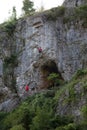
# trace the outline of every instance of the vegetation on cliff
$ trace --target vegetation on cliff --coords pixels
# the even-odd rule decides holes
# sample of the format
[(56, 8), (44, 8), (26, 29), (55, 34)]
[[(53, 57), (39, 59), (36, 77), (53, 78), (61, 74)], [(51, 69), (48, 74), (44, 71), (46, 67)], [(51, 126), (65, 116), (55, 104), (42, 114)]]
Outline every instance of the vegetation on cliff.
[(87, 3), (86, 5), (82, 5), (77, 7), (69, 8), (67, 8), (63, 6), (58, 6), (60, 7), (53, 8), (44, 12), (45, 16), (46, 16), (47, 20), (53, 20), (54, 21), (58, 19), (58, 18), (62, 18), (63, 22), (63, 24), (66, 24), (74, 22), (72, 23), (77, 24), (79, 22), (83, 23), (82, 24), (82, 27), (86, 28), (87, 26)]
[(34, 7), (33, 9), (34, 3), (32, 1), (28, 0), (23, 0), (23, 5), (22, 10), (24, 11), (24, 15), (32, 15), (35, 11)]
[[(39, 130), (43, 129), (41, 130), (86, 130), (87, 128), (87, 106), (86, 104), (82, 105), (80, 109), (81, 115), (83, 117), (78, 123), (73, 115), (74, 114), (67, 114), (70, 112), (68, 111), (66, 115), (61, 115), (61, 114), (57, 112), (58, 107), (58, 103), (62, 100), (64, 100), (60, 103), (63, 104), (63, 106), (61, 107), (61, 111), (64, 106), (65, 105), (64, 104), (69, 105), (69, 110), (71, 106), (74, 105), (74, 106), (80, 102), (81, 102), (81, 98), (85, 98), (87, 89), (87, 70), (78, 70), (78, 71), (71, 81), (62, 86), (58, 87), (54, 87), (45, 91), (36, 94), (31, 96), (26, 100), (17, 108), (13, 111), (9, 113), (1, 112), (0, 113), (0, 130)], [(80, 83), (81, 83), (79, 87), (81, 87), (81, 91), (78, 96), (77, 94), (76, 96), (75, 86)], [(64, 96), (67, 91), (68, 91), (68, 97), (66, 94), (66, 97)], [(79, 97), (79, 101), (78, 99)]]
[[(51, 74), (48, 78), (48, 80), (51, 80), (55, 86), (45, 91), (36, 94), (31, 96), (26, 100), (17, 108), (13, 111), (8, 113), (2, 112), (0, 112), (0, 130), (48, 130), (86, 130), (87, 128), (87, 93), (87, 70), (78, 70), (78, 71), (75, 75), (70, 82), (61, 84), (61, 79), (57, 81), (58, 75), (54, 74)], [(75, 18), (78, 13), (78, 19), (84, 19), (85, 24), (86, 23), (87, 17), (83, 15), (85, 11), (86, 14), (87, 6), (86, 4), (85, 6), (76, 8), (77, 14), (73, 16), (73, 15), (69, 17), (64, 17), (63, 22), (64, 20), (64, 24), (68, 23), (69, 22), (74, 18), (75, 20)], [(17, 58), (16, 55), (11, 55), (11, 57), (7, 57), (4, 59), (5, 75), (4, 80), (7, 78), (8, 74), (8, 69), (9, 67), (13, 68), (18, 65), (16, 58)], [(65, 9), (66, 8), (62, 7), (60, 8), (59, 8), (57, 14), (56, 12), (54, 16), (55, 9), (53, 9), (46, 15), (49, 20), (51, 20), (58, 17), (58, 15), (60, 16), (65, 14)], [(5, 27), (5, 29), (7, 29), (10, 35), (12, 33), (15, 28), (15, 24), (12, 24), (12, 27), (10, 26), (11, 24), (7, 24)], [(77, 115), (78, 114), (77, 112), (75, 116), (74, 109), (74, 108), (79, 110), (80, 115), (78, 116), (79, 120), (78, 122)], [(13, 78), (12, 79), (15, 83), (15, 79), (13, 76), (13, 69), (10, 73), (10, 74)], [(63, 114), (60, 113), (62, 113), (61, 111), (63, 110)], [(64, 111), (63, 109), (64, 107), (65, 109)], [(59, 84), (58, 86), (56, 85)]]

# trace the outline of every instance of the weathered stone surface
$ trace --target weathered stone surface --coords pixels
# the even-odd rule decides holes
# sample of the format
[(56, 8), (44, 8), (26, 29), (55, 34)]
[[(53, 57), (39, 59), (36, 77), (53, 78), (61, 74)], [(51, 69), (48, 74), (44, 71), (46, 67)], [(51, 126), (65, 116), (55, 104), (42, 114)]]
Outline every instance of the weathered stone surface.
[[(73, 90), (70, 92), (74, 94), (71, 95), (70, 94), (69, 88), (64, 91), (63, 92), (60, 97), (62, 98), (59, 98), (58, 105), (56, 111), (57, 109), (57, 114), (64, 115), (68, 115), (68, 116), (72, 115), (73, 116), (75, 121), (79, 120), (78, 121), (78, 122), (81, 121), (81, 120), (83, 117), (82, 111), (81, 111), (84, 105), (85, 106), (87, 102), (86, 99), (87, 99), (87, 95), (83, 94), (85, 93), (84, 90), (83, 84), (82, 82), (78, 82), (77, 84), (73, 86)], [(74, 90), (74, 93), (73, 92)]]
[[(1, 110), (3, 109), (4, 110), (9, 109), (5, 106), (16, 99), (15, 97), (13, 100), (12, 94), (17, 93), (20, 98), (23, 99), (35, 92), (39, 91), (39, 90), (44, 88), (48, 88), (50, 85), (47, 79), (48, 75), (53, 72), (59, 73), (63, 80), (68, 81), (71, 79), (75, 72), (79, 69), (86, 68), (87, 66), (87, 28), (82, 27), (82, 21), (77, 21), (76, 19), (73, 21), (69, 21), (65, 23), (64, 24), (63, 17), (65, 16), (59, 17), (53, 21), (54, 20), (49, 20), (47, 19), (45, 14), (41, 14), (36, 16), (28, 17), (24, 19), (20, 19), (18, 20), (14, 34), (12, 37), (7, 37), (7, 33), (0, 31), (1, 36), (0, 47), (0, 54), (1, 52), (0, 59), (0, 87), (7, 87), (11, 93), (9, 97), (7, 92), (8, 100), (4, 97), (2, 104), (4, 103), (4, 105), (1, 105)], [(14, 67), (12, 63), (6, 62), (6, 58), (10, 59), (13, 54), (17, 55), (16, 60), (18, 64)], [(31, 91), (27, 92), (25, 92), (25, 88), (24, 90), (26, 84), (29, 84), (30, 88)], [(42, 47), (42, 53), (38, 53), (38, 47)], [(67, 1), (65, 1), (64, 5), (70, 7), (70, 3), (67, 4)], [(74, 0), (71, 4), (73, 6), (75, 5)]]
[(15, 109), (19, 104), (19, 99), (17, 98), (13, 98), (11, 97), (10, 99), (6, 100), (2, 103), (0, 105), (0, 111), (10, 112), (11, 111)]
[(7, 111), (7, 112), (11, 111), (15, 108), (16, 108), (19, 103), (20, 103), (19, 100), (18, 95), (16, 93), (12, 93), (9, 88), (5, 87), (1, 86), (3, 87), (0, 87), (0, 111)]
[(64, 6), (69, 7), (76, 7), (82, 5), (87, 4), (87, 0), (65, 0), (63, 4)]
[[(20, 93), (20, 87), (24, 88), (25, 85), (29, 83), (32, 90), (33, 86), (35, 88), (39, 88), (43, 86), (43, 82), (41, 73), (41, 66), (43, 66), (46, 62), (51, 60), (52, 61), (56, 62), (57, 41), (56, 32), (55, 33), (54, 23), (52, 21), (48, 23), (49, 22), (44, 23), (43, 19), (41, 16), (38, 20), (43, 23), (39, 27), (33, 26), (33, 22), (35, 24), (34, 20), (36, 21), (37, 16), (36, 18), (30, 19), (32, 18), (27, 18), (26, 20), (26, 24), (25, 31), (26, 31), (22, 37), (22, 35), (19, 31), (15, 34), (20, 38), (15, 40), (17, 40), (16, 42), (19, 50), (17, 51), (20, 51), (22, 47), (23, 50), (20, 55), (19, 58), (19, 60), (20, 64), (16, 70), (17, 80), (17, 87), (19, 90)], [(22, 45), (21, 47), (19, 46), (23, 43), (18, 43), (18, 39), (20, 42), (21, 37), (25, 39), (25, 44), (24, 48)], [(42, 50), (43, 50), (41, 54), (39, 54), (37, 47), (40, 47), (41, 45)]]
[(0, 60), (0, 76), (4, 75), (3, 74), (3, 63), (1, 59)]
[[(61, 75), (63, 79), (67, 81), (70, 80), (74, 73), (79, 69), (86, 67), (87, 61), (87, 56), (86, 52), (87, 44), (87, 30), (82, 27), (81, 23), (78, 23), (78, 27), (77, 29), (75, 23), (71, 22), (68, 28), (68, 24), (63, 24), (62, 18), (55, 21), (48, 21), (42, 17), (39, 18), (39, 21), (43, 23), (39, 27), (33, 26), (33, 22), (35, 26), (35, 24), (34, 19), (35, 21), (37, 17), (33, 17), (35, 18), (28, 18), (24, 21), (19, 21), (16, 33), (16, 40), (17, 46), (17, 50), (18, 52), (22, 51), (21, 52), (18, 58), (20, 64), (18, 66), (15, 73), (16, 73), (17, 77), (17, 88), (19, 93), (23, 92), (21, 91), (24, 91), (24, 86), (29, 83), (30, 85), (31, 90), (32, 88), (31, 86), (38, 89), (43, 88), (46, 86), (47, 82), (46, 80), (47, 76), (47, 75), (44, 75), (44, 73), (42, 67), (43, 66), (47, 67), (48, 69), (50, 68), (48, 64), (50, 62), (54, 62), (56, 65), (58, 70), (57, 70)], [(41, 54), (38, 53), (37, 47), (41, 46), (43, 50)], [(24, 27), (19, 27), (22, 28), (21, 33), (18, 29), (19, 25)], [(48, 71), (48, 72), (48, 76), (50, 72), (47, 69), (45, 70)], [(22, 42), (21, 39), (22, 38), (24, 39)], [(20, 92), (20, 87), (22, 88)], [(23, 46), (23, 41), (24, 41), (24, 45)], [(46, 76), (45, 80), (44, 77), (45, 76)], [(43, 83), (45, 83), (46, 81), (46, 84)]]

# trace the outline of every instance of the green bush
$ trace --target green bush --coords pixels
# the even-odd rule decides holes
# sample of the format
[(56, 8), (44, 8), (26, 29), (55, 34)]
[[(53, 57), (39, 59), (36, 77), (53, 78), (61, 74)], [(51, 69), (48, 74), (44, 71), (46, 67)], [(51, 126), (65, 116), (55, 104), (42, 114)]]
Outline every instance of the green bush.
[(28, 104), (24, 102), (18, 109), (10, 113), (4, 121), (5, 128), (6, 130), (20, 124), (22, 124), (23, 127), (27, 129), (30, 128), (28, 126), (31, 121), (31, 117), (32, 115), (30, 114), (33, 114), (29, 112), (29, 108)]
[[(13, 127), (19, 124), (23, 124), (22, 125), (25, 129), (29, 129), (30, 127), (30, 123), (32, 127), (32, 124), (36, 124), (34, 123), (36, 120), (37, 124), (38, 124), (38, 120), (37, 122), (36, 119), (40, 120), (38, 119), (42, 120), (46, 117), (48, 119), (50, 115), (51, 115), (49, 111), (52, 111), (51, 105), (52, 107), (52, 100), (51, 102), (52, 96), (51, 98), (49, 97), (45, 98), (45, 95), (47, 94), (39, 94), (35, 95), (33, 97), (29, 97), (26, 102), (22, 103), (22, 104), (19, 108), (8, 115), (4, 122), (5, 130), (12, 128), (15, 128)], [(46, 122), (47, 124), (47, 121)]]
[(52, 110), (51, 112), (49, 108), (49, 110), (45, 108), (42, 108), (42, 109), (39, 107), (38, 106), (36, 113), (36, 115), (33, 119), (31, 127), (30, 125), (30, 130), (39, 130), (44, 129), (42, 130), (50, 129), (50, 121), (53, 115), (52, 114)]
[(3, 120), (4, 117), (6, 117), (7, 113), (5, 112), (0, 112), (0, 121)]
[(64, 127), (62, 125), (61, 127), (58, 127), (54, 130), (64, 130)]
[(78, 16), (78, 17), (83, 18), (87, 18), (87, 5), (83, 5), (81, 6), (77, 8), (76, 7), (76, 12)]
[(64, 126), (58, 127), (54, 130), (77, 130), (77, 126), (73, 123), (69, 123), (69, 124)]
[(47, 11), (45, 15), (46, 15), (47, 20), (55, 20), (59, 17), (63, 16), (65, 12), (65, 7), (61, 6), (58, 7), (50, 9), (52, 10)]
[(28, 98), (27, 100), (22, 103), (20, 107), (19, 107), (15, 110), (12, 112), (10, 112), (4, 120), (2, 124), (3, 124), (4, 128), (0, 130), (7, 130), (24, 129), (29, 130), (27, 129), (34, 130), (42, 130), (40, 129), (44, 130), (48, 129), (52, 130), (59, 126), (61, 126), (68, 125), (68, 124), (73, 122), (72, 118), (65, 116), (63, 116), (55, 115), (55, 109), (56, 103), (55, 105), (54, 98), (55, 94), (48, 94), (51, 92), (42, 92), (44, 93), (37, 94)]
[(5, 112), (0, 112), (0, 130), (4, 130), (4, 120), (8, 114)]
[(13, 126), (10, 130), (27, 130), (20, 124), (18, 125)]
[(6, 32), (7, 32), (10, 37), (13, 33), (15, 29), (16, 25), (16, 20), (14, 19), (9, 21), (8, 21), (3, 24), (3, 28), (5, 31)]
[[(82, 109), (82, 113), (84, 118), (83, 122), (79, 124), (75, 124), (74, 120), (73, 122), (73, 117), (69, 116), (64, 116), (56, 115), (56, 109), (58, 102), (58, 97), (57, 99), (57, 103), (55, 100), (55, 96), (58, 95), (59, 89), (58, 92), (57, 92), (50, 90), (52, 91), (45, 91), (41, 93), (36, 94), (32, 96), (31, 96), (21, 104), (21, 106), (12, 112), (9, 113), (6, 117), (7, 118), (3, 118), (4, 116), (5, 115), (1, 114), (1, 122), (3, 125), (4, 126), (0, 126), (0, 130), (14, 130), (18, 129), (29, 130), (48, 130), (46, 129), (53, 130), (86, 130), (87, 128), (87, 106), (84, 106)], [(65, 93), (65, 88), (69, 89), (71, 97), (69, 97), (70, 99), (74, 97), (74, 90), (72, 90), (73, 88), (72, 89), (73, 85), (77, 82), (73, 82), (73, 81), (66, 86), (65, 87), (61, 93), (62, 95), (64, 91)], [(87, 74), (86, 73), (85, 69), (84, 72), (79, 72), (80, 76), (81, 75)], [(74, 81), (76, 81), (75, 79)]]
[(47, 78), (51, 83), (53, 86), (58, 86), (64, 83), (64, 81), (63, 81), (58, 73), (51, 73)]
[[(78, 7), (74, 8), (73, 7), (73, 11), (71, 7), (71, 9), (67, 9), (68, 15), (65, 15), (63, 18), (63, 23), (65, 24), (69, 23), (68, 26), (72, 24), (69, 24), (72, 22), (77, 25), (76, 23), (79, 21), (83, 22), (82, 23), (82, 27), (87, 28), (87, 3), (86, 5), (82, 5)], [(76, 25), (75, 27), (77, 27)]]
[(78, 69), (78, 70), (74, 76), (73, 75), (73, 80), (76, 80), (81, 78), (82, 80), (82, 76), (83, 77), (87, 75), (87, 69)]
[(4, 62), (4, 66), (7, 67), (10, 65), (10, 66), (15, 67), (18, 65), (17, 56), (16, 54), (13, 54), (9, 57), (5, 57)]
[(75, 124), (73, 123), (69, 123), (68, 125), (64, 126), (64, 130), (76, 130), (77, 129)]
[(87, 123), (87, 105), (84, 105), (81, 110), (84, 118)]
[(83, 123), (85, 122), (81, 123), (77, 125), (77, 129), (75, 130), (87, 130), (87, 122)]
[(77, 18), (81, 19), (83, 22), (82, 23), (82, 27), (87, 28), (87, 5), (83, 5), (79, 7), (76, 9)]

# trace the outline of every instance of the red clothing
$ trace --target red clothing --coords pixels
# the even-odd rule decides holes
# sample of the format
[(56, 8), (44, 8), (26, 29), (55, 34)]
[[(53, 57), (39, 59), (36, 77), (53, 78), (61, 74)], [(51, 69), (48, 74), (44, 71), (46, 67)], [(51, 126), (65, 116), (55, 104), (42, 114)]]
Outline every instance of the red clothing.
[(29, 91), (29, 86), (27, 84), (25, 87), (26, 92), (27, 91)]
[(43, 52), (42, 51), (42, 48), (40, 48), (42, 47), (38, 48), (39, 53)]

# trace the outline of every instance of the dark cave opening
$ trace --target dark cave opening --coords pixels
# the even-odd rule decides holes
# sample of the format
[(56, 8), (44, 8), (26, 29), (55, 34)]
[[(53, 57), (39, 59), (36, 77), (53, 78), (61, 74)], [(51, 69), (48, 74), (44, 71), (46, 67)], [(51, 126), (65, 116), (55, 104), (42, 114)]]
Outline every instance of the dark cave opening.
[[(64, 81), (59, 71), (58, 70), (57, 66), (55, 62), (50, 60), (50, 61), (45, 62), (41, 67), (41, 74), (42, 84), (42, 88), (49, 88), (53, 86), (54, 86), (54, 82), (48, 80), (48, 76), (53, 73), (58, 74), (59, 75), (58, 79), (62, 79), (60, 80)], [(58, 84), (57, 83), (57, 85), (58, 85)]]

